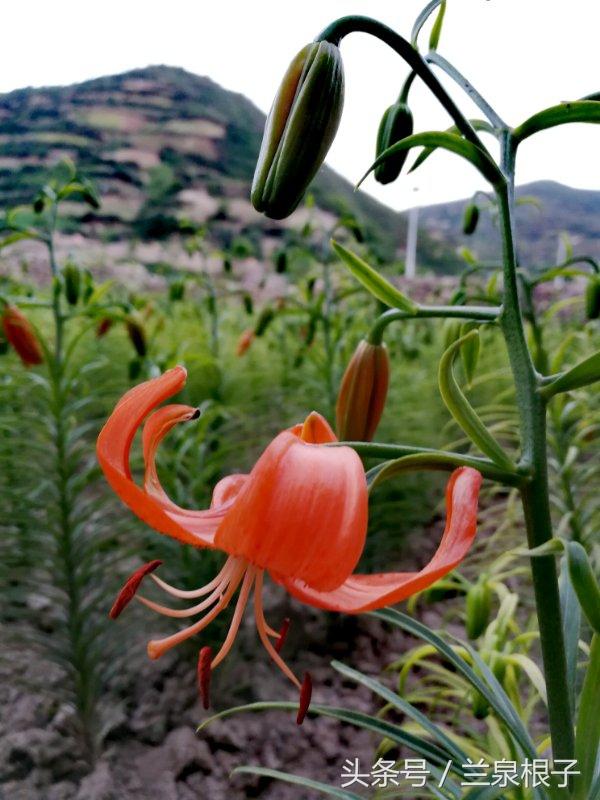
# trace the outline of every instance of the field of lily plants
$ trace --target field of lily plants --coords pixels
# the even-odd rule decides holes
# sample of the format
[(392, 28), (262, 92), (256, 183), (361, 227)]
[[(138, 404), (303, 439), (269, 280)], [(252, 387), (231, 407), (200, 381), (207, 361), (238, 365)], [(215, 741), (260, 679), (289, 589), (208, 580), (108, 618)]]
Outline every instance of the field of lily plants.
[[(310, 225), (289, 233), (267, 267), (287, 279), (279, 297), (265, 301), (239, 288), (236, 251), (219, 253), (221, 268), (203, 272), (165, 271), (162, 291), (130, 290), (56, 254), (55, 237), (65, 202), (98, 207), (103, 199), (74, 163), (60, 162), (27, 206), (5, 210), (1, 248), (33, 242), (47, 254), (47, 280), (39, 286), (23, 276), (0, 278), (0, 579), (1, 681), (0, 797), (93, 800), (113, 798), (441, 798), (473, 800), (600, 800), (600, 590), (599, 586), (600, 264), (590, 253), (567, 252), (563, 262), (520, 268), (514, 228), (514, 172), (521, 142), (548, 128), (575, 122), (600, 123), (598, 96), (547, 107), (512, 128), (437, 51), (446, 1), (432, 0), (407, 38), (368, 17), (343, 17), (325, 29), (295, 57), (282, 81), (267, 122), (250, 197), (257, 212), (283, 219), (301, 205), (336, 133), (344, 99), (342, 40), (355, 32), (367, 33), (395, 51), (407, 74), (380, 122), (374, 173), (381, 184), (403, 179), (407, 154), (416, 154), (413, 169), (442, 148), (469, 162), (489, 184), (489, 207), (502, 253), (501, 263), (481, 263), (468, 251), (456, 279), (401, 279), (374, 257), (356, 219), (342, 216), (332, 234)], [(414, 133), (410, 89), (422, 81), (449, 115), (448, 130)], [(468, 120), (435, 75), (441, 70), (466, 90), (482, 117)], [(479, 208), (466, 208), (465, 233), (477, 227)], [(192, 233), (181, 246), (199, 246)]]

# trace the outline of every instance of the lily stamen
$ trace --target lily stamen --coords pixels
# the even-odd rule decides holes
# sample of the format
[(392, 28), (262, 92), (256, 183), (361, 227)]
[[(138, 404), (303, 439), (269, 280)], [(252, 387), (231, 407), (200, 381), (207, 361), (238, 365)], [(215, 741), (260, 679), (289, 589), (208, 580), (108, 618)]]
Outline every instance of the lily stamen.
[(262, 601), (263, 575), (265, 573), (261, 570), (257, 574), (256, 578), (254, 595), (255, 615), (256, 626), (263, 645), (271, 658), (280, 669), (300, 691), (302, 684), (283, 660), (274, 647), (269, 639), (266, 627), (266, 623), (263, 610)]
[(226, 578), (233, 570), (237, 560), (235, 557), (229, 556), (221, 570), (214, 579), (204, 586), (194, 590), (181, 590), (169, 584), (154, 574), (151, 576), (155, 583), (166, 592), (175, 597), (182, 599), (194, 599), (208, 594)]
[(220, 650), (211, 663), (211, 669), (214, 669), (228, 654), (236, 638), (254, 580), (257, 572), (256, 568), (251, 567), (247, 569), (227, 636)]
[(152, 640), (148, 642), (147, 649), (149, 657), (153, 659), (157, 659), (170, 649), (175, 646), (204, 629), (223, 610), (227, 607), (231, 599), (238, 587), (247, 568), (247, 562), (242, 559), (237, 559), (238, 565), (224, 594), (211, 611), (206, 614), (203, 618), (194, 624), (170, 636), (157, 640)]

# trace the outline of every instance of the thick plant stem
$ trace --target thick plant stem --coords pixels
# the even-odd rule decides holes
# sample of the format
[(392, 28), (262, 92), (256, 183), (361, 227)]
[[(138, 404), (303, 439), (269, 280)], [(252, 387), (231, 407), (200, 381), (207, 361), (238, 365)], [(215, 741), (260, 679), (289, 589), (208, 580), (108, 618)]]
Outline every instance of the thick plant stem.
[[(73, 675), (75, 702), (79, 718), (81, 738), (87, 761), (93, 766), (97, 755), (94, 732), (95, 724), (95, 706), (92, 685), (92, 667), (85, 641), (81, 609), (83, 602), (78, 576), (79, 567), (75, 553), (73, 506), (73, 498), (69, 485), (73, 474), (68, 455), (68, 425), (64, 411), (66, 402), (64, 336), (65, 318), (62, 311), (59, 293), (54, 292), (53, 308), (54, 322), (54, 353), (50, 364), (51, 408), (54, 424), (53, 442), (55, 453), (55, 470), (57, 486), (58, 525), (56, 539), (57, 555), (62, 573), (60, 578), (66, 597), (66, 631)], [(58, 274), (52, 243), (53, 230), (49, 242), (49, 253), (53, 276)]]
[[(510, 136), (507, 132), (503, 144), (503, 168), (508, 180), (506, 184), (497, 188), (501, 221), (504, 269), (504, 304), (500, 322), (505, 338), (515, 383), (523, 446), (522, 463), (529, 470), (530, 480), (521, 490), (529, 547), (534, 548), (550, 540), (553, 536), (549, 502), (546, 429), (546, 404), (539, 392), (538, 376), (532, 361), (525, 337), (518, 293), (513, 228), (514, 152)], [(556, 564), (552, 556), (532, 558), (531, 567), (540, 633), (540, 638), (548, 701), (549, 722), (554, 759), (572, 759), (574, 751), (574, 732), (567, 688), (567, 669)]]

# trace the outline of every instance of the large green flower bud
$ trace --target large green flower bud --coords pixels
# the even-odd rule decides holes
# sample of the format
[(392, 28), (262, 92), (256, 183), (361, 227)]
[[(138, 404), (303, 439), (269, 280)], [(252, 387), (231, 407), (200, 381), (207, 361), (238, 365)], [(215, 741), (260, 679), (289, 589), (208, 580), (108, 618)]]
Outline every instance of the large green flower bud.
[(291, 63), (280, 86), (267, 119), (261, 148), (252, 185), (251, 200), (254, 207), (274, 219), (284, 219), (295, 210), (308, 186), (324, 160), (336, 133), (342, 113), (344, 90), (344, 79), (342, 62), (339, 47), (326, 41), (312, 42), (302, 49)]
[[(376, 152), (376, 158), (385, 150), (413, 133), (413, 116), (407, 104), (403, 102), (397, 102), (385, 111), (381, 120), (377, 135)], [(374, 177), (380, 184), (387, 184), (393, 182), (399, 175), (409, 152), (403, 151), (388, 158), (374, 170)]]

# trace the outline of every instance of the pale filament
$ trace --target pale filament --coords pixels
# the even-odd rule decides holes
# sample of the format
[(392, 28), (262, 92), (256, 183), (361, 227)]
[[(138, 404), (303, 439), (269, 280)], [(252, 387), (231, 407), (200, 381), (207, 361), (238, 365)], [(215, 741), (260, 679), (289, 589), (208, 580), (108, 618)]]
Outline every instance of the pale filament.
[(140, 595), (136, 595), (136, 599), (149, 608), (163, 615), (176, 618), (183, 618), (193, 616), (208, 608), (222, 596), (229, 581), (224, 580), (205, 600), (191, 607), (184, 609), (175, 609), (161, 605)]
[(255, 567), (249, 567), (246, 572), (229, 630), (221, 648), (211, 663), (211, 669), (213, 669), (227, 656), (236, 638), (239, 628), (247, 603), (248, 599), (257, 571)]
[(262, 604), (263, 570), (258, 570), (256, 577), (254, 594), (255, 616), (256, 626), (263, 645), (272, 659), (287, 677), (296, 685), (298, 689), (301, 689), (301, 683), (276, 651), (268, 638), (268, 634), (267, 625), (264, 616)]
[(149, 575), (156, 584), (169, 594), (175, 597), (183, 599), (192, 599), (203, 596), (210, 593), (213, 589), (222, 583), (234, 570), (237, 558), (230, 556), (227, 560), (218, 574), (214, 579), (204, 586), (198, 589), (188, 591), (179, 589), (167, 583), (159, 577), (154, 574)]
[(190, 626), (168, 637), (158, 640), (151, 640), (148, 644), (148, 653), (151, 658), (158, 658), (173, 647), (204, 629), (227, 606), (238, 587), (243, 575), (247, 568), (247, 562), (243, 559), (236, 559), (236, 566), (228, 586), (224, 594), (210, 612), (205, 615), (202, 619)]

